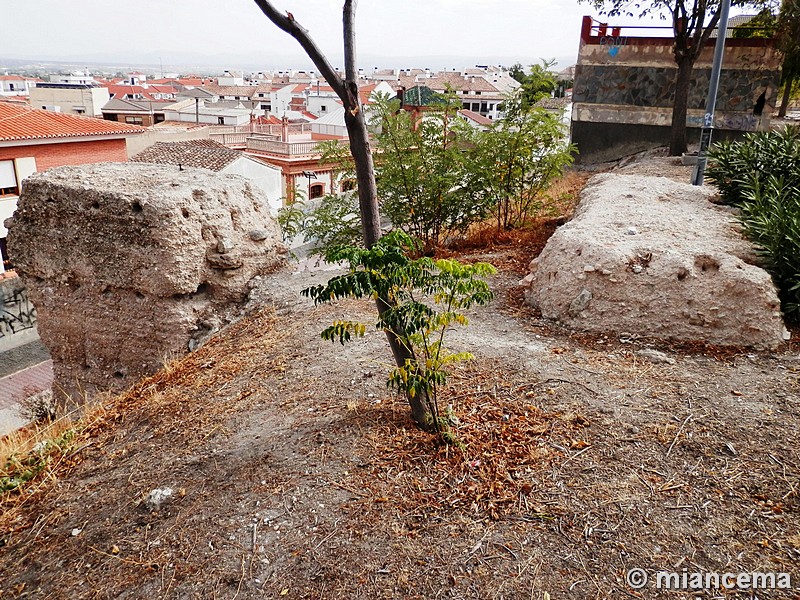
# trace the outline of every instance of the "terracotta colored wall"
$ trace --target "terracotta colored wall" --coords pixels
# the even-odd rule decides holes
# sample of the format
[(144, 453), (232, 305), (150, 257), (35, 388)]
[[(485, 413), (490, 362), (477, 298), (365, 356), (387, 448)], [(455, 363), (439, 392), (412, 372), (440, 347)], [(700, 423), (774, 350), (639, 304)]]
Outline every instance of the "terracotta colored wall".
[(0, 148), (0, 160), (4, 160), (31, 156), (35, 158), (37, 170), (40, 172), (53, 167), (67, 165), (76, 165), (100, 162), (127, 162), (128, 158), (124, 139), (116, 139), (112, 140), (103, 140), (22, 146), (10, 148)]

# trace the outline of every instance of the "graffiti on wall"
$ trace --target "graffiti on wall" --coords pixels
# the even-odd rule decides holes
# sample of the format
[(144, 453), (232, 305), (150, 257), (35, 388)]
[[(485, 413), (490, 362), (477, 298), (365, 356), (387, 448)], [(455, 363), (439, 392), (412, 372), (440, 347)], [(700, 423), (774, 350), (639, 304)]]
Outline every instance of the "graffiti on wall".
[(615, 57), (619, 52), (622, 47), (627, 45), (628, 41), (627, 36), (602, 36), (599, 41), (600, 45), (606, 47), (610, 56)]
[(30, 301), (25, 289), (20, 287), (0, 287), (0, 338), (15, 334), (20, 331), (33, 328), (36, 323), (36, 309)]

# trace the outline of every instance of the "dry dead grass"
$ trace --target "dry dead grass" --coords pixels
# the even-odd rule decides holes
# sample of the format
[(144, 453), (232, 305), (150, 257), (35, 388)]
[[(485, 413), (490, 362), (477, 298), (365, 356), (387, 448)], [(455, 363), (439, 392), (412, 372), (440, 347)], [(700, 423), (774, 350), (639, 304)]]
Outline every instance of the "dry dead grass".
[[(341, 312), (368, 322), (374, 317), (369, 301), (314, 307), (299, 303), (279, 314), (267, 309), (243, 320), (193, 354), (168, 363), (164, 370), (104, 405), (81, 432), (80, 444), (32, 486), (6, 496), (0, 523), (0, 598), (535, 598), (676, 598), (678, 593), (629, 589), (624, 580), (628, 568), (711, 571), (787, 570), (800, 577), (800, 369), (792, 351), (768, 355), (674, 353), (676, 365), (642, 363), (627, 344), (608, 339), (583, 340), (543, 325), (511, 290), (545, 224), (526, 244), (498, 245), (471, 257), (500, 264), (501, 274), (492, 281), (498, 302), (471, 317), (479, 358), (454, 372), (446, 399), (456, 416), (452, 429), (464, 447), (446, 446), (412, 426), (405, 404), (387, 393), (375, 354), (388, 352), (377, 333), (344, 348), (320, 342), (318, 332)], [(157, 509), (144, 502), (151, 490), (172, 488), (172, 499)], [(756, 597), (796, 600), (796, 592), (770, 592)], [(715, 590), (691, 597), (725, 597)]]

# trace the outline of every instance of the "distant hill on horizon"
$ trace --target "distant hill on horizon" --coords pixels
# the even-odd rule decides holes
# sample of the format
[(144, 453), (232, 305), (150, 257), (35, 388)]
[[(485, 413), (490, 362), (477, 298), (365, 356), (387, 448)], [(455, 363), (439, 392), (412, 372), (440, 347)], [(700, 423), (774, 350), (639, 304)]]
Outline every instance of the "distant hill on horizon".
[[(177, 72), (181, 73), (196, 72), (211, 74), (221, 73), (226, 69), (253, 71), (296, 69), (303, 70), (316, 70), (309, 59), (295, 55), (260, 57), (250, 55), (185, 53), (178, 54), (166, 52), (162, 55), (150, 53), (125, 56), (110, 54), (101, 58), (86, 55), (59, 57), (46, 56), (38, 57), (0, 57), (0, 72), (19, 70), (65, 70), (88, 69), (92, 71), (124, 71), (134, 69), (159, 73)], [(477, 65), (492, 65), (509, 67), (516, 63), (527, 65), (540, 63), (542, 59), (556, 61), (552, 69), (558, 71), (576, 63), (576, 56), (548, 57), (452, 56), (419, 56), (397, 57), (362, 55), (359, 66), (369, 73), (375, 67), (380, 69), (395, 68), (428, 68), (432, 70), (459, 70)], [(334, 55), (330, 57), (334, 67), (341, 67), (344, 60)]]

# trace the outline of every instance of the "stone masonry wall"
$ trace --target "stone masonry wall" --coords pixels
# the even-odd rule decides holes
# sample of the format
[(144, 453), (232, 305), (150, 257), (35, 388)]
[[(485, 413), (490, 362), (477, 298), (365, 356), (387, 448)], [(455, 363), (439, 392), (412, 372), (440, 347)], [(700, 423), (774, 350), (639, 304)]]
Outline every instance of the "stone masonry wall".
[[(673, 39), (664, 37), (637, 37), (624, 35), (624, 28), (612, 28), (609, 36), (607, 28), (593, 26), (590, 18), (585, 16), (574, 79), (571, 137), (579, 150), (578, 161), (588, 163), (612, 160), (664, 144), (669, 140), (677, 68), (672, 50)], [(725, 49), (714, 121), (715, 139), (728, 138), (745, 132), (766, 129), (776, 101), (780, 76), (781, 58), (770, 39), (727, 39)], [(687, 122), (689, 140), (699, 140), (699, 129), (703, 124), (715, 43), (713, 37), (703, 49), (695, 64), (689, 92)]]

